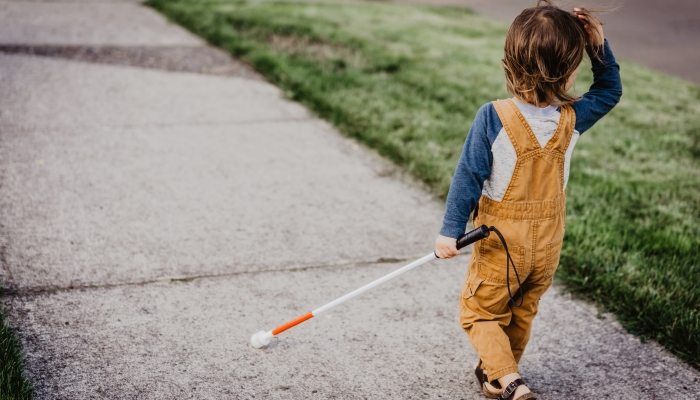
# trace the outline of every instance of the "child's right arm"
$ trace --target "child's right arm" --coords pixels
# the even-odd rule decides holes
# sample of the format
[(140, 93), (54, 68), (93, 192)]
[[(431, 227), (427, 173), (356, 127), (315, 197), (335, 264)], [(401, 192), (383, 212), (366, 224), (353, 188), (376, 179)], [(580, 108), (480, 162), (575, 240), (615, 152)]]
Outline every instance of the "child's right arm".
[[(495, 111), (489, 103), (479, 109), (471, 126), (464, 145), (448, 194), (442, 228), (435, 244), (435, 253), (441, 258), (450, 258), (460, 253), (456, 248), (456, 239), (465, 232), (467, 223), (471, 213), (476, 206), (481, 195), (484, 183), (491, 171), (492, 158), (491, 145), (501, 127), (490, 127), (489, 121), (498, 121)], [(490, 139), (489, 132), (494, 132)]]

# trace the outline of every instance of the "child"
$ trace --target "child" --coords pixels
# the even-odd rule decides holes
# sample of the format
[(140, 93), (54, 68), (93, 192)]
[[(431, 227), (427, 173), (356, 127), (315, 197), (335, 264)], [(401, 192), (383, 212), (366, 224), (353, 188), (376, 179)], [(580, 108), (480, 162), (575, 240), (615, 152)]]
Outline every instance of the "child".
[[(622, 93), (619, 68), (603, 35), (602, 24), (586, 10), (576, 8), (570, 13), (555, 6), (548, 0), (539, 0), (536, 6), (524, 10), (514, 21), (506, 37), (503, 65), (508, 91), (514, 98), (487, 103), (479, 110), (471, 127), (449, 191), (443, 225), (434, 250), (440, 258), (451, 258), (458, 254), (455, 238), (464, 233), (470, 213), (474, 212), (474, 226), (494, 226), (503, 234), (523, 291), (518, 295), (518, 282), (512, 265), (508, 280), (506, 273), (506, 253), (500, 241), (487, 238), (476, 243), (460, 298), (460, 321), (479, 357), (475, 370), (483, 392), (487, 397), (518, 400), (535, 399), (519, 375), (518, 365), (530, 336), (531, 323), (537, 312), (539, 300), (549, 287), (558, 264), (564, 234), (566, 189), (572, 152), (579, 137), (615, 106)], [(573, 85), (585, 49), (591, 59), (594, 81), (589, 91), (579, 99), (567, 93)], [(516, 293), (514, 300), (508, 292)]]

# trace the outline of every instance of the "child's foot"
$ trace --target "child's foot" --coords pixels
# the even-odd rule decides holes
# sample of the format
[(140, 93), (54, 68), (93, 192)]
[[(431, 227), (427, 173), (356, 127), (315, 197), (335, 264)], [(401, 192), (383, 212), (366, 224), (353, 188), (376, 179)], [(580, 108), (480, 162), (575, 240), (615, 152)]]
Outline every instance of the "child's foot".
[(529, 389), (521, 378), (519, 374), (513, 373), (505, 376), (499, 379), (499, 382), (504, 389), (503, 390), (500, 398), (506, 400), (522, 400), (535, 399), (537, 398)]
[(504, 390), (496, 388), (488, 382), (488, 378), (484, 371), (480, 367), (480, 360), (476, 362), (473, 368), (475, 372), (478, 381), (481, 386), (482, 392), (486, 397), (495, 399), (499, 398), (499, 396)]
[(488, 391), (492, 393), (501, 394), (503, 391), (503, 389), (499, 389), (495, 387), (490, 383), (487, 381), (486, 383), (485, 381), (485, 386)]

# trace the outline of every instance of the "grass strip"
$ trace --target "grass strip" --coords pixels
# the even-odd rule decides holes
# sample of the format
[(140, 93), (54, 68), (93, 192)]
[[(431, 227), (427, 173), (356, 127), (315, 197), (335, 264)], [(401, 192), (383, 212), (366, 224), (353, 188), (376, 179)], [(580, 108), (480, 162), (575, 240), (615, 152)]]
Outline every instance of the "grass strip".
[[(189, 30), (246, 61), (284, 90), (287, 96), (304, 104), (346, 134), (374, 148), (426, 183), (440, 196), (445, 197), (468, 129), (479, 106), (494, 99), (507, 97), (500, 61), (507, 25), (481, 17), (463, 9), (371, 3), (302, 3), (226, 0), (151, 0), (147, 3)], [(632, 64), (621, 63), (625, 94), (619, 106), (580, 139), (572, 163), (568, 191), (567, 232), (557, 277), (572, 290), (583, 294), (616, 313), (626, 328), (644, 339), (654, 339), (693, 365), (700, 368), (700, 232), (700, 87)], [(583, 65), (575, 90), (582, 95), (593, 80), (588, 66)]]
[(19, 342), (13, 329), (6, 324), (5, 318), (0, 310), (0, 399), (31, 399), (34, 394), (34, 389), (30, 382), (22, 374), (24, 362), (24, 358), (20, 351)]

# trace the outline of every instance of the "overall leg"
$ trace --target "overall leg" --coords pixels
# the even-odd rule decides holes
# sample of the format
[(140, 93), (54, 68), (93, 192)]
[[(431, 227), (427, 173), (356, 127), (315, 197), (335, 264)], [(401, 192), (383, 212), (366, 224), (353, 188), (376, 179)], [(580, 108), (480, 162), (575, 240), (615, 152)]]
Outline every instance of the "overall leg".
[(512, 353), (516, 362), (519, 363), (530, 337), (531, 328), (533, 320), (537, 313), (540, 299), (551, 284), (551, 280), (531, 282), (532, 274), (523, 285), (523, 302), (521, 307), (516, 307), (509, 303), (509, 307), (512, 315), (510, 324), (503, 329), (509, 339)]
[(504, 327), (508, 326), (512, 319), (508, 301), (507, 287), (503, 284), (492, 283), (475, 277), (468, 279), (462, 294), (460, 310), (460, 319), (461, 325), (468, 335), (470, 341), (481, 359), (482, 366), (491, 381), (511, 373), (518, 371), (517, 363), (511, 350), (510, 339), (504, 331)]
[(563, 235), (564, 215), (562, 214), (556, 218), (537, 220), (537, 228), (533, 233), (533, 246), (532, 261), (533, 267), (530, 274), (522, 284), (523, 294), (523, 301), (521, 307), (516, 307), (509, 303), (512, 316), (510, 324), (503, 329), (509, 337), (511, 347), (515, 360), (519, 363), (530, 337), (532, 323), (537, 313), (540, 299), (551, 285), (553, 280), (553, 275), (558, 263)]

